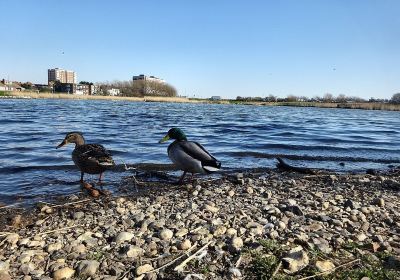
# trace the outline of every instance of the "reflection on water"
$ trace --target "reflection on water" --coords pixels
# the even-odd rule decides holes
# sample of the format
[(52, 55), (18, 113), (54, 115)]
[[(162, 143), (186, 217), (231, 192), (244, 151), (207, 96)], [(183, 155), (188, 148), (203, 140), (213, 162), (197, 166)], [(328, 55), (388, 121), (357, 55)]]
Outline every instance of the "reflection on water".
[[(186, 133), (188, 137), (201, 143), (221, 161), (224, 169), (245, 169), (257, 167), (271, 167), (275, 164), (274, 156), (279, 155), (289, 158), (293, 163), (310, 167), (325, 168), (341, 171), (360, 171), (369, 168), (385, 169), (390, 165), (398, 165), (400, 161), (400, 112), (305, 108), (202, 104), (140, 103), (120, 101), (41, 100), (8, 100), (0, 100), (0, 201), (11, 201), (20, 197), (24, 198), (71, 193), (79, 191), (79, 173), (72, 165), (71, 157), (72, 145), (56, 150), (55, 148), (69, 131), (82, 131), (88, 142), (101, 143), (111, 150), (117, 163), (170, 163), (166, 153), (167, 145), (158, 144), (158, 141), (171, 126), (181, 127)], [(115, 188), (121, 181), (121, 177), (125, 175), (120, 172), (109, 172), (105, 174), (108, 187)]]

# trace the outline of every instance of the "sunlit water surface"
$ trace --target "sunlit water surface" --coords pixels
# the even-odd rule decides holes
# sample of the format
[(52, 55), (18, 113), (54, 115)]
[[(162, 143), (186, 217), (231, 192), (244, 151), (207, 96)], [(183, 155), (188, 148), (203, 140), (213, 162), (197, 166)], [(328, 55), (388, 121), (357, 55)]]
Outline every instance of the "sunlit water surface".
[[(72, 145), (56, 150), (55, 148), (63, 139), (67, 131), (82, 131), (88, 143), (101, 143), (111, 151), (116, 162), (132, 164), (144, 163), (165, 164), (170, 163), (166, 153), (167, 145), (157, 143), (170, 127), (176, 126), (182, 128), (190, 139), (201, 143), (222, 162), (224, 170), (244, 170), (259, 167), (273, 167), (276, 161), (274, 158), (278, 155), (288, 158), (291, 164), (330, 169), (340, 172), (348, 171), (361, 172), (368, 168), (379, 169), (386, 169), (400, 164), (400, 112), (306, 108), (199, 104), (141, 103), (119, 101), (39, 100), (5, 100), (0, 100), (0, 202), (9, 203), (17, 200), (30, 201), (58, 195), (79, 192), (79, 173), (73, 165), (71, 159)], [(105, 175), (105, 186), (116, 192), (124, 176), (130, 176), (129, 172), (108, 171)], [(88, 176), (88, 180), (96, 180), (95, 176)]]

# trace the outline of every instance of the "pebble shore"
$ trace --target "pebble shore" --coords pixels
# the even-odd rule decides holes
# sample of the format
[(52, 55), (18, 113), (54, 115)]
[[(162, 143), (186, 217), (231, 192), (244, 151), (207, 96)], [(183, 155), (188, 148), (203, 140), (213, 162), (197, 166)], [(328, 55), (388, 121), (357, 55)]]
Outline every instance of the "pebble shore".
[[(34, 208), (20, 212), (9, 209), (0, 209), (0, 213), (3, 217), (0, 227), (0, 280), (13, 279), (102, 279), (106, 280), (131, 279), (300, 279), (307, 277), (328, 277), (342, 271), (368, 267), (366, 259), (387, 270), (388, 279), (400, 279), (400, 248), (400, 171), (395, 171), (374, 175), (335, 174), (307, 175), (272, 170), (262, 174), (236, 174), (213, 180), (199, 179), (193, 183), (177, 186), (163, 184), (137, 196), (91, 198), (86, 194), (70, 196), (61, 204), (41, 204)], [(358, 279), (368, 280), (373, 278), (366, 276)]]

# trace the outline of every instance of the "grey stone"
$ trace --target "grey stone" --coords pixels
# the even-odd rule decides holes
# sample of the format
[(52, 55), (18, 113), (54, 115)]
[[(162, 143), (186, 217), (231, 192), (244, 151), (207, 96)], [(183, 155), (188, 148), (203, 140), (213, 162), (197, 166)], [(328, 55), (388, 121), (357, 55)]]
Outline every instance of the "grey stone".
[(86, 260), (82, 261), (78, 264), (77, 273), (80, 277), (85, 276), (91, 276), (95, 275), (100, 265), (101, 264), (97, 261), (93, 260)]
[(289, 274), (293, 274), (305, 268), (309, 263), (309, 258), (307, 254), (303, 249), (301, 246), (300, 246), (293, 249), (282, 259), (282, 263), (284, 268), (284, 271)]

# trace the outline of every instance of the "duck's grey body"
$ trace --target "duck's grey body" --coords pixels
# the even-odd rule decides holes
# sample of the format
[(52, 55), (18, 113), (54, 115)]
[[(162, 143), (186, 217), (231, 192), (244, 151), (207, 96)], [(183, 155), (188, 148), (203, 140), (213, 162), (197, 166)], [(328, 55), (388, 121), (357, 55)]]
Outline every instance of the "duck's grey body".
[(168, 146), (168, 156), (177, 167), (181, 170), (185, 172), (196, 173), (204, 174), (219, 170), (221, 165), (219, 161), (214, 158), (203, 146), (196, 142), (181, 140), (179, 141), (177, 140)]

